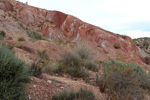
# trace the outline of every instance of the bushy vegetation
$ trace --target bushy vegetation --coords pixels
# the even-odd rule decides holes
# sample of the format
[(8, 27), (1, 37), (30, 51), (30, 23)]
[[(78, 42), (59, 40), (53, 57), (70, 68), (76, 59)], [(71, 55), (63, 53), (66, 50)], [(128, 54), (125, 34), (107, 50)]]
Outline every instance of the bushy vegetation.
[(150, 57), (145, 57), (144, 60), (145, 58), (145, 63), (149, 65), (150, 63)]
[[(85, 78), (89, 77), (89, 74), (87, 70), (98, 71), (98, 67), (96, 66), (98, 66), (96, 60), (96, 56), (93, 51), (86, 43), (82, 42), (79, 43), (78, 43), (70, 50), (66, 51), (61, 54), (61, 57), (62, 59), (52, 66), (47, 67), (47, 70), (48, 68), (50, 73), (54, 73), (51, 71), (50, 70), (54, 70), (55, 71), (53, 72), (63, 73), (67, 73), (74, 77), (80, 77)], [(55, 67), (54, 65), (55, 65), (57, 66)], [(56, 70), (57, 68), (57, 72)]]
[(13, 45), (9, 44), (5, 44), (5, 47), (11, 50), (13, 50), (14, 46), (13, 48)]
[(34, 40), (32, 41), (41, 40), (45, 40), (45, 38), (41, 35), (43, 34), (39, 32), (31, 29), (29, 28), (27, 28), (27, 33), (29, 36), (30, 37)]
[(25, 100), (25, 89), (26, 83), (29, 83), (30, 82), (30, 78), (29, 78), (30, 76), (28, 68), (24, 63), (24, 62), (16, 57), (14, 52), (12, 51), (7, 47), (2, 44), (0, 44), (0, 100)]
[(129, 37), (125, 35), (121, 35), (121, 36), (123, 39), (127, 39)]
[(80, 63), (80, 59), (81, 59), (78, 54), (77, 56), (73, 51), (66, 51), (64, 52), (63, 52), (61, 56), (62, 58), (62, 60), (60, 61), (62, 61), (64, 65), (71, 67), (79, 67)]
[(90, 45), (85, 42), (79, 42), (79, 44), (78, 42), (72, 50), (74, 53), (74, 55), (78, 55), (79, 57), (80, 62), (79, 60), (80, 66), (83, 66), (87, 69), (95, 71), (98, 71), (98, 69), (96, 61), (96, 55), (93, 49), (89, 46), (92, 46)]
[(98, 66), (96, 62), (92, 60), (85, 59), (82, 63), (82, 67), (83, 66), (87, 67), (85, 68), (96, 72), (98, 71), (98, 67), (96, 66)]
[(32, 40), (32, 41), (41, 40), (45, 40), (45, 38), (41, 35), (43, 34), (39, 32), (31, 29), (23, 24), (23, 23), (19, 21), (18, 23), (20, 26), (21, 27), (25, 30), (26, 30), (27, 33)]
[(76, 92), (72, 91), (68, 92), (65, 91), (61, 93), (59, 93), (54, 96), (53, 96), (52, 100), (96, 100), (96, 99), (93, 93), (92, 92), (85, 89), (83, 89), (81, 88), (80, 90)]
[(149, 44), (150, 38), (146, 37), (144, 37), (142, 38), (133, 39), (133, 43), (139, 47), (143, 49), (146, 49), (146, 52), (149, 46)]
[(38, 50), (37, 53), (40, 58), (44, 60), (49, 60), (49, 57), (47, 53), (46, 49), (42, 49), (44, 50)]
[(43, 65), (42, 67), (42, 62), (39, 58), (38, 60), (35, 60), (31, 65), (31, 75), (36, 76), (34, 77), (39, 77), (42, 73), (42, 69)]
[(13, 40), (12, 37), (8, 37), (7, 40)]
[(142, 48), (148, 49), (149, 45), (148, 41), (145, 40), (143, 43)]
[(69, 74), (73, 77), (75, 77), (82, 78), (87, 80), (90, 74), (89, 73), (83, 66), (83, 68), (81, 67), (75, 67), (71, 68), (65, 68), (64, 72), (68, 73)]
[(0, 36), (5, 37), (6, 33), (4, 31), (0, 31)]
[(24, 37), (20, 36), (22, 37), (18, 37), (18, 41), (26, 41)]
[(120, 48), (120, 44), (119, 43), (115, 43), (114, 46), (114, 48), (119, 49)]
[(37, 53), (38, 57), (31, 65), (31, 72), (33, 76), (38, 77), (39, 77), (45, 69), (45, 71), (48, 69), (46, 69), (49, 63), (49, 57), (46, 50), (38, 50)]
[(88, 79), (89, 75), (88, 70), (87, 72), (87, 68), (86, 70), (83, 66), (83, 68), (81, 67), (68, 67), (65, 65), (60, 61), (56, 61), (54, 62), (50, 62), (47, 64), (46, 64), (45, 68), (45, 72), (51, 74), (57, 74), (55, 73), (62, 75), (60, 74), (67, 73), (73, 77), (83, 78), (84, 79)]
[(63, 67), (62, 63), (57, 61), (53, 62), (49, 62), (45, 67), (45, 72), (49, 74), (53, 74), (58, 73), (60, 74), (63, 73), (64, 68)]
[(0, 31), (0, 40), (1, 40), (5, 37), (6, 33), (4, 31)]
[(102, 92), (106, 92), (109, 96), (109, 99), (114, 100), (142, 100), (144, 97), (144, 90), (149, 90), (150, 88), (150, 75), (145, 72), (140, 66), (138, 66), (135, 64), (134, 63), (126, 64), (122, 62), (114, 61), (108, 61), (110, 62), (105, 62), (103, 72), (103, 74), (99, 75), (97, 78), (97, 84), (100, 88), (101, 93)]
[(77, 43), (73, 48), (72, 50), (68, 51), (65, 52), (61, 55), (63, 64), (69, 67), (81, 67), (81, 66), (86, 68), (87, 69), (95, 71), (98, 71), (98, 69), (96, 61), (96, 55), (95, 55), (93, 50), (88, 46), (89, 45), (83, 42), (79, 43)]

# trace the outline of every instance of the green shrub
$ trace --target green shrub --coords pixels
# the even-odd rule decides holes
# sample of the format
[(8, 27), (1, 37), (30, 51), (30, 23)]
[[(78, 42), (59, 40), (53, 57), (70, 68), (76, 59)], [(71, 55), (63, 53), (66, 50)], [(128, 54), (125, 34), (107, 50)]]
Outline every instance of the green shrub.
[(96, 100), (95, 96), (94, 95), (91, 91), (84, 89), (81, 88), (80, 90), (76, 92), (72, 91), (68, 92), (65, 91), (61, 93), (59, 93), (53, 96), (52, 100)]
[(96, 56), (93, 50), (90, 46), (90, 45), (85, 42), (78, 42), (74, 47), (72, 50), (75, 54), (80, 56), (81, 59), (85, 60), (86, 59), (91, 60), (95, 60), (96, 58)]
[(27, 28), (27, 33), (29, 36), (30, 37), (34, 40), (45, 40), (45, 38), (41, 35), (43, 34), (37, 31), (35, 31), (29, 28)]
[(18, 37), (18, 41), (25, 41), (25, 38), (23, 37)]
[(54, 63), (50, 63), (45, 66), (45, 72), (51, 74), (56, 74), (57, 73), (58, 74), (67, 73), (73, 77), (76, 77), (81, 78), (82, 77), (84, 79), (88, 79), (89, 75), (89, 74), (85, 68), (77, 67), (74, 66), (70, 67), (65, 66), (62, 62), (52, 62)]
[(121, 35), (123, 39), (127, 39), (127, 36), (125, 35)]
[(73, 67), (74, 68), (69, 68), (65, 69), (65, 73), (66, 72), (72, 76), (75, 77), (82, 78), (88, 80), (89, 75), (90, 75), (86, 69), (85, 68)]
[(45, 40), (45, 39), (42, 34), (42, 33), (39, 32), (31, 29), (23, 24), (23, 23), (19, 21), (18, 23), (20, 27), (24, 29), (24, 31), (25, 29), (28, 35), (33, 41), (40, 40)]
[(63, 64), (69, 67), (79, 67), (81, 62), (81, 58), (73, 52), (71, 51), (64, 51), (66, 52), (62, 53), (61, 58), (62, 56), (62, 60), (60, 60), (64, 63)]
[[(145, 75), (145, 72), (140, 68), (142, 67), (138, 66), (135, 64), (134, 63), (128, 64), (122, 63), (124, 62), (108, 61), (110, 62), (106, 62), (103, 70), (103, 74), (98, 76), (97, 80), (97, 84), (100, 88), (100, 91), (108, 93), (110, 99), (113, 100), (142, 100), (144, 96), (142, 92), (142, 87), (146, 86), (148, 85), (143, 84), (141, 80), (142, 80), (142, 77), (143, 76)], [(146, 77), (143, 77), (144, 79)]]
[(0, 31), (0, 36), (5, 37), (6, 33), (4, 31)]
[[(13, 51), (11, 52), (14, 52), (13, 49), (14, 48), (13, 45), (9, 44), (5, 44), (5, 47), (11, 50)], [(0, 45), (1, 45), (1, 44), (0, 43)]]
[(77, 43), (71, 50), (66, 51), (61, 54), (61, 58), (62, 58), (60, 62), (62, 62), (63, 65), (65, 70), (64, 72), (66, 72), (72, 76), (75, 77), (80, 77), (84, 78), (89, 76), (89, 72), (88, 74), (87, 69), (90, 70), (94, 71), (98, 71), (98, 69), (96, 61), (96, 57), (93, 51), (86, 43), (82, 42), (81, 43)]
[(86, 68), (87, 69), (95, 71), (98, 71), (98, 69), (96, 61), (96, 56), (92, 49), (88, 46), (89, 45), (83, 42), (79, 42), (81, 43), (77, 43), (73, 48), (71, 51), (67, 51), (65, 52), (61, 55), (62, 59), (62, 61), (64, 64), (65, 65), (69, 67), (81, 67), (81, 66)]
[(1, 40), (5, 37), (6, 33), (4, 31), (0, 31), (0, 40)]
[(139, 84), (142, 89), (146, 90), (150, 90), (150, 74), (148, 74), (139, 66), (134, 63), (130, 63), (129, 65), (128, 63), (128, 66), (132, 66), (134, 70), (135, 71), (138, 78)]
[(15, 55), (14, 52), (9, 49), (7, 49), (9, 48), (1, 44), (0, 45), (0, 100), (25, 100), (25, 91), (26, 83), (29, 83), (30, 82), (30, 78), (28, 77), (30, 77), (28, 68), (24, 63), (23, 61), (18, 59)]
[(19, 26), (25, 29), (25, 28), (24, 24), (20, 21), (18, 21)]
[(42, 74), (43, 71), (49, 69), (48, 71), (50, 71), (49, 67), (47, 67), (49, 64), (49, 57), (46, 52), (46, 50), (40, 50), (42, 51), (38, 50), (37, 55), (38, 53), (38, 57), (31, 65), (31, 72), (33, 76), (38, 77)]
[(144, 60), (145, 58), (145, 63), (149, 65), (150, 63), (150, 57), (145, 57)]
[(120, 48), (120, 44), (119, 43), (115, 43), (114, 46), (114, 48), (119, 49)]
[(96, 56), (94, 51), (90, 46), (90, 45), (85, 42), (78, 42), (74, 47), (72, 50), (74, 53), (74, 54), (79, 56), (80, 67), (81, 66), (83, 66), (87, 69), (95, 71), (98, 71), (98, 69), (96, 61)]
[(31, 75), (36, 76), (34, 77), (39, 77), (42, 73), (42, 64), (41, 60), (36, 60), (32, 63), (31, 68)]
[(42, 49), (44, 50), (38, 50), (37, 53), (40, 58), (44, 60), (49, 60), (49, 57), (47, 53), (46, 49)]
[(59, 74), (63, 73), (64, 69), (63, 66), (61, 62), (55, 62), (51, 63), (49, 62), (45, 67), (45, 72), (50, 74), (61, 73)]
[(7, 40), (13, 40), (12, 37), (8, 37)]
[(82, 65), (86, 67), (87, 69), (97, 72), (98, 71), (98, 67), (96, 66), (98, 66), (96, 62), (92, 60), (89, 60), (85, 59), (84, 61), (83, 59)]
[(150, 91), (150, 75), (148, 74), (144, 75), (142, 75), (139, 80), (140, 84), (140, 86), (142, 89)]

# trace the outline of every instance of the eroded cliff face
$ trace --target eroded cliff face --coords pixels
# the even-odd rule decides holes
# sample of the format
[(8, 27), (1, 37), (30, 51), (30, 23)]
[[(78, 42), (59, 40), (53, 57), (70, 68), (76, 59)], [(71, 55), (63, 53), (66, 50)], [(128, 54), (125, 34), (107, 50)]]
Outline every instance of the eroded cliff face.
[(13, 1), (11, 0), (0, 0), (0, 9), (3, 9), (5, 11), (13, 11), (14, 10), (13, 7)]
[[(137, 48), (132, 41), (131, 37), (122, 36), (108, 31), (96, 26), (87, 23), (82, 21), (74, 16), (68, 15), (58, 11), (49, 11), (47, 10), (34, 7), (18, 2), (12, 3), (11, 4), (9, 0), (8, 1), (4, 0), (0, 0), (0, 7), (1, 11), (0, 16), (0, 23), (1, 27), (0, 29), (6, 31), (7, 35), (12, 36), (11, 34), (21, 34), (25, 35), (25, 31), (15, 24), (13, 24), (18, 22), (16, 21), (20, 21), (27, 26), (42, 33), (44, 37), (51, 40), (63, 43), (67, 43), (69, 44), (77, 42), (80, 40), (87, 41), (91, 43), (97, 54), (98, 58), (100, 61), (112, 59), (115, 60), (120, 60), (128, 63), (130, 62), (134, 62), (139, 64), (144, 65), (144, 59), (140, 56)], [(9, 14), (13, 15), (9, 17), (6, 16), (4, 19), (3, 14), (9, 15)], [(10, 31), (9, 27), (13, 27)], [(70, 46), (67, 46), (63, 48), (67, 48)], [(28, 39), (27, 35), (24, 36)], [(4, 25), (5, 22), (5, 27)], [(17, 32), (15, 31), (18, 30)], [(115, 47), (118, 46), (120, 47)]]

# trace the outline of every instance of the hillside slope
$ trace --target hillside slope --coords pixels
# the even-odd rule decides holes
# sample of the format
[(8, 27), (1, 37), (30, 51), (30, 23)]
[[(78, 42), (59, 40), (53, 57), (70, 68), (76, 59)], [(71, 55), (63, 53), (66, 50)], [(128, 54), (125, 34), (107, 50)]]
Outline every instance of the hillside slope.
[[(75, 43), (81, 43), (78, 41), (86, 41), (91, 48), (95, 51), (96, 55), (96, 59), (98, 63), (101, 62), (111, 60), (117, 60), (122, 61), (128, 63), (133, 62), (142, 66), (146, 66), (148, 73), (149, 71), (149, 66), (145, 62), (144, 56), (141, 56), (139, 50), (133, 42), (131, 38), (129, 37), (113, 33), (99, 27), (86, 23), (75, 17), (58, 11), (51, 11), (39, 8), (34, 7), (26, 4), (24, 4), (15, 0), (0, 0), (0, 41), (5, 43), (10, 45), (9, 46), (13, 48), (19, 58), (23, 58), (25, 62), (29, 65), (36, 61), (39, 57), (38, 53), (43, 51), (45, 51), (49, 58), (47, 59), (51, 62), (57, 61), (61, 59), (60, 54), (73, 48)], [(98, 99), (102, 100), (106, 100), (107, 96), (105, 93), (100, 93), (98, 86), (95, 85), (96, 81), (96, 74), (101, 73), (102, 65), (99, 65), (100, 70), (97, 72), (88, 71), (92, 75), (89, 80), (89, 82), (81, 78), (76, 78), (72, 77), (67, 74), (58, 75), (58, 74), (49, 75), (44, 73), (39, 77), (32, 77), (32, 83), (28, 85), (28, 96), (29, 100), (47, 100), (53, 96), (56, 93), (60, 91), (72, 89), (75, 90), (79, 89), (81, 86), (88, 89), (92, 91)]]
[(133, 39), (133, 41), (136, 45), (139, 51), (140, 55), (144, 58), (145, 58), (147, 64), (150, 64), (150, 38), (146, 37), (145, 38), (141, 38)]
[[(18, 2), (16, 2), (10, 3), (10, 0), (1, 0), (0, 3), (1, 12), (0, 16), (0, 30), (5, 31), (7, 35), (5, 36), (8, 37), (12, 37), (15, 41), (18, 36), (22, 36), (26, 38), (27, 42), (28, 40), (28, 36), (27, 36), (25, 28), (19, 27), (23, 24), (34, 30), (39, 31), (43, 34), (43, 36), (50, 40), (55, 41), (56, 41), (61, 44), (68, 43), (66, 44), (76, 42), (80, 40), (85, 40), (92, 43), (97, 53), (99, 60), (106, 60), (111, 59), (116, 60), (120, 60), (124, 61), (128, 63), (131, 62), (135, 62), (139, 64), (144, 64), (144, 59), (140, 56), (138, 51), (136, 47), (132, 41), (130, 37), (122, 36), (105, 30), (101, 28), (84, 22), (77, 18), (70, 15), (68, 15), (58, 11), (48, 11), (44, 9), (37, 8)], [(115, 45), (119, 45), (119, 49), (115, 49)]]

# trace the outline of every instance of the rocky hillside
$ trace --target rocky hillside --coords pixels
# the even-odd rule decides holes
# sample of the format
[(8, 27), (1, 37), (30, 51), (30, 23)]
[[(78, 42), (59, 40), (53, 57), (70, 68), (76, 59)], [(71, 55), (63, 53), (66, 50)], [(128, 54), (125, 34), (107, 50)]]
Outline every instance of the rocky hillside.
[[(1, 9), (0, 16), (0, 30), (5, 32), (6, 34), (6, 39), (11, 37), (13, 40), (17, 40), (18, 37), (24, 37), (27, 42), (31, 36), (31, 30), (41, 32), (41, 33), (45, 38), (63, 45), (70, 44), (76, 42), (80, 40), (84, 40), (88, 41), (92, 43), (97, 53), (99, 60), (106, 60), (110, 59), (117, 60), (121, 60), (128, 63), (131, 62), (135, 62), (139, 64), (144, 64), (144, 59), (140, 56), (138, 51), (136, 47), (132, 41), (130, 37), (122, 36), (105, 30), (101, 28), (84, 22), (77, 18), (70, 15), (68, 15), (58, 11), (48, 11), (44, 9), (37, 8), (18, 2), (12, 1), (13, 3), (10, 2), (10, 0), (0, 0), (0, 11)], [(116, 46), (120, 46), (117, 49)]]
[(150, 56), (150, 38), (146, 37), (145, 38), (141, 38), (133, 39), (133, 41), (136, 45), (138, 49), (141, 56), (146, 59), (146, 61), (149, 65), (150, 59), (149, 60)]
[(145, 38), (141, 38), (133, 39), (133, 41), (136, 45), (137, 46), (142, 49), (147, 53), (150, 54), (150, 38), (146, 37)]
[[(19, 58), (23, 58), (25, 62), (29, 65), (35, 63), (39, 56), (42, 60), (39, 65), (44, 63), (47, 61), (52, 62), (60, 60), (61, 58), (60, 54), (73, 48), (75, 44), (79, 43), (79, 41), (84, 41), (92, 48), (96, 55), (96, 57), (91, 59), (96, 59), (97, 63), (111, 60), (115, 60), (122, 61), (126, 63), (130, 63), (133, 62), (142, 66), (146, 66), (147, 70), (147, 74), (149, 72), (149, 68), (144, 57), (139, 51), (139, 50), (133, 42), (131, 38), (129, 37), (113, 33), (99, 27), (86, 23), (75, 17), (58, 11), (50, 11), (43, 9), (38, 8), (25, 4), (19, 2), (15, 0), (0, 0), (0, 42), (7, 44), (13, 48)], [(75, 78), (67, 74), (55, 74), (49, 75), (44, 72), (40, 77), (32, 77), (32, 83), (30, 83), (28, 87), (28, 91), (29, 95), (28, 96), (29, 100), (47, 100), (53, 96), (56, 92), (62, 91), (66, 89), (71, 89), (76, 90), (82, 87), (86, 88), (92, 91), (97, 98), (103, 98), (100, 100), (106, 100), (107, 95), (99, 91), (99, 86), (95, 85), (96, 81), (96, 75), (102, 71), (100, 69), (98, 72), (88, 71), (91, 75), (90, 79), (86, 83), (85, 79), (79, 78)], [(144, 43), (142, 39), (139, 43), (136, 40), (136, 44), (141, 46), (144, 44), (144, 51), (149, 52), (147, 45), (148, 42)], [(102, 65), (97, 66), (101, 69)], [(73, 66), (73, 64), (72, 63), (69, 65)]]

